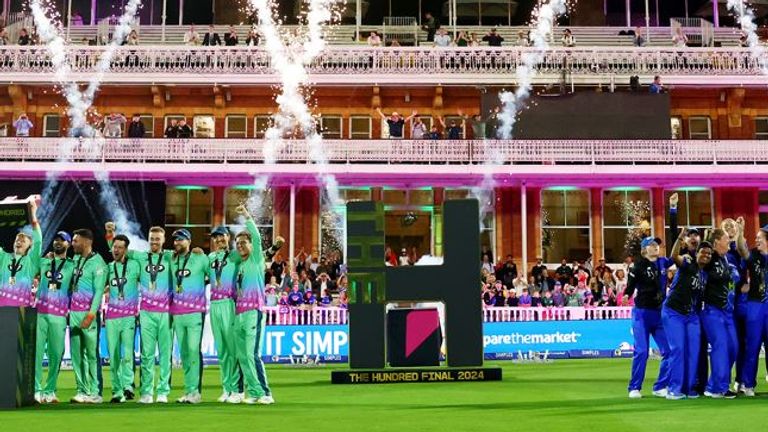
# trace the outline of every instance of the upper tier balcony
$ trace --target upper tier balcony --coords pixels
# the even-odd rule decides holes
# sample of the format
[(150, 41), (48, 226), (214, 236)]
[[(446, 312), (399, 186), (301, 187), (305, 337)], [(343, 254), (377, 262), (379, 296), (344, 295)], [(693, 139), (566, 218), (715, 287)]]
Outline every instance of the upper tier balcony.
[(206, 184), (239, 184), (252, 182), (255, 174), (268, 174), (276, 179), (311, 181), (320, 173), (333, 174), (344, 184), (398, 183), (436, 185), (464, 185), (479, 182), (485, 175), (492, 175), (500, 181), (559, 184), (565, 181), (600, 184), (641, 184), (645, 182), (674, 181), (695, 182), (700, 185), (765, 185), (768, 180), (768, 141), (670, 140), (570, 140), (554, 141), (532, 140), (485, 141), (467, 140), (416, 141), (408, 140), (324, 140), (327, 165), (311, 163), (309, 146), (303, 140), (286, 140), (275, 148), (276, 163), (264, 164), (265, 141), (250, 139), (118, 139), (86, 140), (67, 138), (0, 138), (0, 178), (45, 178), (46, 173), (56, 172), (76, 178), (92, 178), (95, 172), (109, 172), (113, 178), (138, 179), (157, 179), (179, 182), (195, 181)]
[[(768, 59), (755, 59), (749, 49), (739, 48), (602, 47), (580, 48), (558, 48), (541, 52), (541, 61), (536, 64), (535, 85), (565, 83), (569, 85), (627, 85), (631, 76), (638, 75), (643, 83), (649, 83), (655, 75), (662, 75), (664, 84), (686, 86), (765, 86), (768, 81), (765, 65)], [(516, 70), (522, 64), (524, 56), (537, 52), (531, 48), (510, 47), (440, 48), (409, 47), (385, 48), (329, 46), (309, 65), (310, 81), (318, 85), (516, 85)], [(270, 85), (280, 83), (268, 54), (262, 48), (239, 47), (235, 48), (167, 46), (138, 46), (118, 48), (102, 82), (106, 84), (171, 84)], [(47, 49), (39, 46), (2, 46), (0, 50), (0, 82), (17, 84), (56, 83), (57, 77)], [(97, 64), (106, 47), (75, 46), (68, 49), (65, 54), (72, 74), (64, 79), (87, 82), (95, 75)]]

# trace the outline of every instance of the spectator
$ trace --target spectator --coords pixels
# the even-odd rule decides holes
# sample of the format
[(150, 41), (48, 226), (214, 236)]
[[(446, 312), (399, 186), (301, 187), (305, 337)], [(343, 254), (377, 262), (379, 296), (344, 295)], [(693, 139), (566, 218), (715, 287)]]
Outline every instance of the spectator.
[(272, 264), (270, 265), (270, 269), (273, 277), (275, 277), (278, 284), (282, 282), (284, 272), (287, 267), (287, 263), (282, 257), (281, 253), (277, 253), (274, 258)]
[(523, 290), (528, 288), (528, 284), (524, 276), (525, 275), (519, 274), (514, 280), (512, 286), (515, 293), (522, 296)]
[(484, 284), (482, 289), (482, 293), (481, 297), (484, 304), (486, 307), (494, 306), (495, 300), (495, 294), (489, 284)]
[(633, 265), (633, 260), (632, 256), (626, 256), (624, 262), (622, 269), (623, 268), (625, 274), (628, 274), (630, 269)]
[(449, 47), (451, 44), (451, 38), (448, 34), (444, 28), (440, 28), (437, 35), (434, 38), (434, 45), (437, 47)]
[(454, 44), (458, 47), (465, 47), (469, 46), (470, 41), (467, 36), (465, 31), (459, 31), (454, 41)]
[(304, 293), (303, 301), (302, 299), (304, 305), (311, 306), (309, 307), (314, 306), (316, 302), (316, 298), (314, 294), (311, 290), (309, 290)]
[(407, 249), (402, 247), (400, 255), (398, 259), (398, 265), (401, 266), (407, 266), (411, 265), (410, 260), (407, 253)]
[(489, 274), (494, 272), (493, 264), (488, 261), (488, 257), (486, 256), (482, 256), (481, 260), (481, 270), (486, 270)]
[(379, 47), (383, 44), (381, 38), (376, 31), (372, 31), (368, 37), (367, 40), (367, 44), (372, 47)]
[(346, 290), (340, 292), (338, 307), (340, 308), (347, 309), (348, 307), (348, 295)]
[(747, 48), (749, 47), (749, 43), (748, 36), (743, 32), (741, 32), (739, 39), (739, 47), (743, 48)]
[(678, 27), (675, 31), (675, 32), (672, 39), (673, 46), (683, 48), (687, 46), (688, 40), (687, 36), (684, 33), (681, 27)]
[[(542, 304), (542, 299), (541, 295), (539, 291), (533, 291), (532, 295), (531, 296), (531, 302), (530, 306), (535, 308), (536, 307), (540, 307), (544, 304)], [(549, 292), (545, 293), (549, 295)], [(550, 299), (551, 301), (551, 297), (550, 295)]]
[(330, 272), (330, 268), (328, 264), (327, 258), (323, 255), (320, 259), (319, 265), (314, 269), (315, 273), (318, 275), (322, 273), (328, 273)]
[(224, 41), (226, 46), (234, 46), (238, 45), (239, 41), (237, 33), (235, 27), (231, 24), (227, 33), (226, 33), (224, 37)]
[(14, 121), (13, 125), (16, 131), (16, 137), (30, 137), (30, 132), (33, 127), (33, 123), (29, 120), (26, 113), (21, 113), (18, 119)]
[(200, 38), (198, 32), (196, 32), (194, 23), (192, 24), (189, 29), (184, 35), (184, 44), (190, 46), (195, 46), (200, 45)]
[(511, 255), (507, 255), (506, 260), (502, 266), (497, 270), (496, 274), (496, 278), (499, 279), (508, 286), (512, 286), (515, 280), (518, 276), (518, 271), (516, 265), (513, 260)]
[(612, 273), (612, 269), (606, 265), (605, 259), (601, 258), (598, 262), (598, 266), (594, 268), (594, 272), (593, 273), (597, 276), (602, 277), (602, 275), (606, 272)]
[(406, 121), (410, 121), (410, 119), (417, 115), (417, 111), (413, 111), (412, 115), (404, 119), (396, 112), (392, 112), (389, 118), (382, 112), (381, 108), (376, 108), (377, 111), (381, 118), (387, 121), (389, 132), (389, 139), (402, 139), (404, 126)]
[(390, 47), (400, 47), (400, 45), (397, 39), (392, 39), (391, 38)]
[(389, 246), (388, 245), (385, 249), (385, 265), (387, 266), (396, 267), (397, 265), (397, 257)]
[(501, 47), (504, 40), (504, 38), (500, 36), (497, 32), (496, 28), (492, 28), (482, 39), (482, 41), (488, 42), (488, 46)]
[(112, 138), (117, 138), (122, 137), (123, 133), (123, 128), (127, 122), (126, 117), (119, 113), (114, 112), (104, 119), (104, 124), (103, 133), (105, 137)]
[(3, 46), (8, 45), (9, 41), (8, 33), (5, 27), (1, 25), (0, 26), (0, 46)]
[(436, 126), (432, 126), (428, 135), (429, 140), (439, 140), (442, 138), (442, 134), (441, 134)]
[(84, 22), (83, 18), (79, 12), (79, 11), (75, 10), (72, 14), (70, 20), (70, 25), (73, 26), (83, 26)]
[(301, 291), (300, 292), (300, 287), (298, 283), (294, 283), (291, 291), (288, 295), (287, 300), (289, 305), (294, 307), (299, 306), (303, 303), (303, 295)]
[(277, 292), (275, 288), (271, 286), (267, 286), (265, 290), (265, 305), (268, 307), (273, 307), (278, 305), (278, 301), (279, 297), (278, 298)]
[(612, 307), (617, 305), (616, 303), (616, 299), (615, 294), (611, 291), (602, 295), (597, 305), (601, 307)]
[(458, 126), (455, 120), (451, 120), (448, 126), (446, 128), (446, 123), (442, 117), (438, 117), (438, 120), (442, 126), (445, 132), (446, 138), (452, 140), (457, 140), (462, 138), (463, 131), (462, 127)]
[[(494, 258), (492, 253), (488, 245), (482, 245), (481, 248), (481, 257), (483, 256), (487, 256), (490, 263), (494, 263)], [(511, 255), (507, 255), (508, 259), (511, 259)]]
[(210, 25), (208, 30), (209, 31), (205, 33), (202, 44), (204, 46), (221, 46), (222, 42), (220, 37), (216, 31), (214, 26)]
[(530, 293), (529, 295), (529, 290), (527, 287), (523, 289), (522, 293), (519, 298), (518, 305), (520, 307), (531, 307), (532, 303), (532, 299)]
[(517, 35), (517, 45), (521, 47), (526, 47), (530, 46), (530, 41), (528, 35), (525, 31), (521, 30), (520, 30)]
[(566, 29), (563, 31), (563, 35), (561, 39), (562, 45), (565, 47), (575, 47), (575, 39), (570, 29)]
[(132, 118), (132, 120), (128, 127), (128, 138), (144, 138), (146, 131), (145, 126), (141, 120), (139, 115), (135, 114)]
[(652, 94), (659, 94), (663, 93), (664, 89), (662, 82), (661, 84), (661, 79), (659, 75), (655, 75), (653, 82), (650, 84), (649, 88), (649, 92)]
[(476, 47), (480, 46), (480, 42), (476, 34), (474, 33), (470, 33), (469, 44), (470, 47)]
[(571, 286), (567, 291), (566, 298), (565, 302), (567, 307), (576, 307), (583, 306), (584, 301), (584, 297), (578, 293), (575, 287)]
[(257, 31), (254, 29), (250, 29), (249, 32), (245, 41), (245, 45), (254, 47), (259, 45), (260, 41), (260, 38)]
[(566, 298), (562, 288), (559, 282), (556, 281), (554, 291), (552, 294), (552, 299), (554, 307), (564, 307), (566, 303)]
[(180, 138), (192, 138), (194, 135), (193, 131), (189, 125), (187, 125), (186, 120), (183, 118), (179, 120), (178, 125), (178, 132), (177, 137)]
[(535, 283), (535, 278), (532, 276), (528, 276), (528, 286), (527, 284), (528, 289), (531, 294), (535, 292), (540, 291), (540, 289)]
[(135, 46), (139, 45), (139, 38), (138, 34), (136, 30), (131, 30), (131, 31), (128, 36), (124, 42), (124, 45)]
[(25, 46), (31, 45), (32, 41), (27, 29), (26, 28), (22, 28), (19, 33), (18, 44), (18, 45)]
[(531, 270), (531, 274), (534, 279), (534, 283), (538, 288), (543, 290), (548, 288), (545, 287), (546, 283), (547, 273), (548, 273), (547, 268), (543, 263), (543, 259), (541, 257), (537, 257), (537, 261), (535, 266)]
[(426, 126), (421, 120), (420, 116), (417, 113), (414, 117), (414, 121), (411, 125), (411, 139), (418, 140), (424, 139), (427, 134)]
[[(553, 295), (551, 291), (546, 291), (545, 290), (544, 295), (541, 299), (541, 306), (547, 308), (553, 307), (554, 305)], [(532, 303), (533, 305), (533, 300)]]
[(332, 305), (332, 298), (328, 291), (326, 290), (321, 293), (320, 301), (320, 305), (323, 307), (328, 307)]
[(427, 32), (427, 42), (434, 42), (436, 32), (439, 27), (439, 23), (436, 19), (430, 12), (426, 12), (424, 16), (425, 20), (422, 26), (422, 29)]
[(318, 293), (318, 295), (323, 292), (331, 292), (337, 290), (333, 280), (330, 279), (328, 274), (322, 271), (317, 279), (313, 282), (313, 286), (311, 291)]
[(642, 34), (640, 27), (637, 27), (634, 32), (633, 41), (633, 45), (636, 47), (642, 47), (645, 45), (646, 41)]
[[(519, 299), (515, 290), (510, 290), (507, 292), (506, 305), (506, 306), (511, 307), (518, 307), (519, 305)], [(497, 306), (504, 306), (503, 296), (502, 295), (502, 300), (500, 304), (498, 302), (498, 296), (497, 299)]]
[(562, 286), (572, 277), (573, 273), (573, 269), (568, 266), (566, 258), (561, 259), (561, 265), (556, 269), (556, 273), (558, 281)]
[(164, 136), (167, 138), (178, 138), (179, 130), (179, 128), (178, 123), (176, 119), (171, 119), (169, 124), (166, 128), (164, 132)]

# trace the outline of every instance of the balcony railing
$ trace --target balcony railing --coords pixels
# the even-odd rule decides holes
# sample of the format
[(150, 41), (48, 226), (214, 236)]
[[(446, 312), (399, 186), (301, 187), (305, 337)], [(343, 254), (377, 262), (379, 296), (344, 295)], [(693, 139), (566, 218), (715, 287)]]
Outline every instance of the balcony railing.
[[(398, 82), (435, 83), (470, 82), (477, 83), (513, 83), (515, 70), (521, 64), (523, 56), (533, 49), (516, 47), (436, 48), (385, 48), (328, 46), (308, 68), (315, 83), (379, 83)], [(667, 83), (765, 83), (763, 69), (768, 59), (755, 59), (747, 48), (635, 48), (626, 47), (559, 48), (544, 51), (542, 61), (536, 65), (540, 82), (557, 82), (564, 71), (576, 82), (605, 82), (606, 76), (626, 77), (632, 75), (650, 76), (661, 73)], [(153, 46), (121, 47), (114, 58), (106, 82), (238, 83), (269, 83), (277, 81), (269, 56), (263, 49), (248, 47), (226, 48), (221, 47)], [(54, 69), (45, 47), (0, 46), (0, 80), (8, 82), (51, 82), (54, 78)], [(86, 79), (92, 74), (104, 47), (77, 46), (69, 48), (66, 55), (75, 79)]]
[[(325, 140), (323, 144), (330, 164), (347, 164), (374, 163), (379, 164), (406, 163), (444, 165), (607, 165), (618, 164), (641, 165), (689, 165), (768, 164), (768, 141), (674, 140), (629, 140), (625, 141), (603, 140), (438, 140)], [(82, 163), (123, 164), (130, 162), (145, 164), (262, 164), (265, 141), (253, 139), (109, 139), (99, 140), (64, 138), (0, 138), (0, 161), (13, 162), (53, 162), (64, 160)], [(302, 140), (285, 140), (277, 148), (276, 157), (278, 164), (311, 164), (309, 145)], [(15, 168), (17, 164), (7, 165), (6, 170)]]

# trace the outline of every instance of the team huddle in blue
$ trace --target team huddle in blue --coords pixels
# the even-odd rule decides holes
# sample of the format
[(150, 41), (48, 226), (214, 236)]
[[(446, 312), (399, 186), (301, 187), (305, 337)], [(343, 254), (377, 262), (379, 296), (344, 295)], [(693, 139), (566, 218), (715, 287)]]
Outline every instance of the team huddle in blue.
[[(635, 343), (629, 387), (629, 398), (640, 398), (649, 351), (649, 336), (654, 338), (662, 357), (658, 378), (653, 387), (653, 396), (676, 400), (703, 396), (732, 399), (740, 392), (749, 397), (754, 396), (761, 345), (768, 340), (768, 297), (766, 293), (766, 279), (768, 264), (768, 224), (757, 231), (753, 249), (749, 249), (744, 234), (744, 218), (726, 219), (719, 228), (708, 231), (705, 242), (697, 229), (677, 230), (677, 194), (670, 197), (670, 238), (676, 238), (669, 257), (660, 254), (661, 239), (647, 236), (641, 241), (641, 256), (630, 269), (626, 296), (636, 295), (632, 318), (632, 329)], [(677, 269), (667, 293), (667, 270), (674, 265)], [(736, 364), (735, 386), (731, 389), (731, 372)]]

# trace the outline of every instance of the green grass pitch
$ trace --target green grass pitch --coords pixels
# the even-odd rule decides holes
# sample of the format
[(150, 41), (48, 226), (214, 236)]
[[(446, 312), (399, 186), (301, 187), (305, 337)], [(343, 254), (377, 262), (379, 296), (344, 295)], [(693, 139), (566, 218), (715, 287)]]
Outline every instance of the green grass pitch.
[[(659, 362), (650, 362), (642, 400), (628, 400), (626, 388), (630, 366), (628, 358), (598, 360), (557, 360), (550, 364), (515, 364), (508, 362), (492, 363), (503, 367), (504, 380), (500, 382), (383, 384), (379, 385), (330, 385), (330, 372), (335, 366), (308, 368), (272, 366), (267, 369), (277, 404), (270, 406), (227, 405), (214, 402), (220, 394), (218, 369), (206, 368), (204, 374), (203, 404), (197, 405), (142, 405), (132, 402), (121, 405), (77, 406), (64, 403), (0, 412), (1, 430), (19, 432), (46, 431), (52, 432), (181, 431), (229, 432), (234, 431), (388, 431), (587, 431), (591, 432), (606, 431), (682, 431), (763, 430), (768, 422), (768, 394), (763, 393), (752, 399), (720, 400), (705, 399), (674, 401), (652, 398), (650, 390)], [(73, 395), (74, 377), (69, 371), (61, 373), (59, 396), (63, 402)], [(180, 370), (174, 370), (173, 399), (179, 396)], [(767, 389), (761, 365), (758, 391)], [(105, 370), (105, 388), (109, 389), (109, 373)]]

